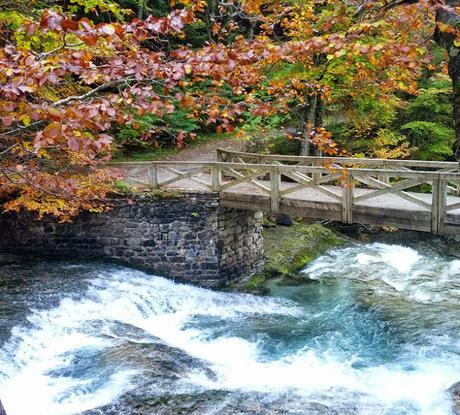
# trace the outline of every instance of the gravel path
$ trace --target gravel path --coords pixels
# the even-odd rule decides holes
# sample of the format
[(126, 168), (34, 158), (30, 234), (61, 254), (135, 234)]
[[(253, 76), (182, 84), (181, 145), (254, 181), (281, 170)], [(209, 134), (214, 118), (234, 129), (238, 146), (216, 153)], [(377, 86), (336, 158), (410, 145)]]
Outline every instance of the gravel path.
[(163, 160), (170, 161), (217, 161), (216, 150), (219, 148), (235, 151), (244, 151), (246, 143), (245, 141), (234, 137), (229, 137), (224, 139), (212, 140), (206, 143), (199, 145), (191, 145), (185, 148), (175, 155), (165, 157)]

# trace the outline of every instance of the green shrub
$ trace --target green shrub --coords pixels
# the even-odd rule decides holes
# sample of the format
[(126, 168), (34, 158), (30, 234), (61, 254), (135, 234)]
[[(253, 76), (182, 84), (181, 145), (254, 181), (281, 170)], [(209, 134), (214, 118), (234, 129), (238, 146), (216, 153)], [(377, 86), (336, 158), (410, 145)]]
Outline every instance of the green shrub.
[(330, 124), (327, 128), (332, 133), (334, 141), (338, 144), (339, 148), (351, 154), (355, 154), (357, 153), (365, 155), (370, 155), (372, 151), (373, 140), (376, 134), (377, 130), (375, 127), (369, 126), (359, 126), (352, 123), (343, 123)]
[(126, 195), (132, 192), (132, 187), (126, 181), (122, 180), (118, 180), (114, 182), (115, 188), (120, 194)]
[[(165, 114), (162, 118), (152, 114), (147, 114), (136, 117), (135, 121), (122, 127), (116, 136), (116, 143), (121, 149), (122, 153), (129, 153), (138, 151), (151, 149), (155, 146), (160, 147), (164, 145), (174, 145), (176, 138), (179, 133), (189, 133), (198, 130), (199, 126), (196, 120), (190, 117), (189, 113), (180, 107), (177, 107), (173, 113)], [(154, 131), (151, 137), (146, 136), (149, 131)]]
[(269, 128), (261, 129), (248, 133), (247, 134), (247, 151), (252, 153), (269, 154), (299, 155), (300, 151), (300, 141), (287, 138), (287, 134), (281, 130), (267, 129)]
[(433, 82), (434, 86), (427, 89), (423, 89), (420, 94), (411, 101), (409, 103), (406, 109), (400, 112), (398, 122), (401, 125), (406, 124), (412, 121), (427, 121), (448, 126), (452, 125), (452, 88), (449, 82)]
[(401, 130), (408, 138), (410, 140), (411, 146), (416, 148), (413, 154), (414, 158), (425, 160), (443, 160), (449, 157), (453, 154), (452, 148), (455, 137), (455, 133), (453, 128), (444, 125), (426, 121), (412, 121), (402, 126)]

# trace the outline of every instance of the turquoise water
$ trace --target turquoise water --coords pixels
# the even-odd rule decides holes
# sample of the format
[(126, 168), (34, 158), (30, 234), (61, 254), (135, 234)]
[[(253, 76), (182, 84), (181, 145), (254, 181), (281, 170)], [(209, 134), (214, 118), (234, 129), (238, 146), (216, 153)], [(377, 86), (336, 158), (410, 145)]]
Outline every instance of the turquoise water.
[(322, 414), (450, 415), (452, 402), (445, 389), (460, 379), (460, 261), (431, 252), (425, 253), (397, 245), (371, 244), (345, 247), (324, 255), (304, 270), (305, 284), (284, 287), (275, 281), (270, 282), (271, 295), (266, 297), (216, 292), (179, 284), (130, 269), (101, 264), (33, 263), (5, 266), (0, 271), (0, 395), (9, 415), (38, 414), (48, 415), (81, 414)]

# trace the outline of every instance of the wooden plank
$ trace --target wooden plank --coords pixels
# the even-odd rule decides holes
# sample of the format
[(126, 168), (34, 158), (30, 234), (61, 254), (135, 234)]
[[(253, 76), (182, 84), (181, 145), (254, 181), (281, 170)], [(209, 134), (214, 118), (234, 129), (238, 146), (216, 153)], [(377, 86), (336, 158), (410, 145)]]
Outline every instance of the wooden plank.
[(176, 175), (176, 176), (158, 183), (158, 187), (163, 187), (168, 185), (182, 180), (189, 179), (197, 182), (206, 186), (207, 187), (211, 187), (211, 185), (203, 180), (194, 176), (202, 174), (202, 170), (197, 171), (197, 170), (181, 172), (173, 168), (169, 168), (163, 165), (164, 170)]
[(142, 167), (137, 166), (139, 167), (130, 168), (128, 174), (132, 175), (136, 175), (140, 174), (141, 171), (145, 169), (145, 167), (141, 166)]
[[(460, 199), (451, 200), (450, 205), (446, 205), (447, 191), (455, 192), (460, 184), (459, 165), (452, 173), (452, 166), (444, 166), (440, 172), (411, 170), (405, 165), (385, 166), (391, 170), (335, 167), (317, 165), (330, 158), (307, 157), (289, 161), (300, 165), (286, 165), (277, 160), (268, 160), (274, 164), (211, 162), (145, 162), (112, 164), (111, 167), (134, 168), (134, 174), (140, 178), (130, 178), (128, 173), (128, 181), (150, 187), (163, 186), (183, 180), (183, 188), (197, 189), (193, 182), (217, 191), (236, 186), (241, 183), (247, 182), (250, 186), (243, 185), (228, 193), (235, 198), (235, 203), (241, 203), (239, 198), (245, 195), (252, 198), (256, 205), (265, 197), (266, 208), (271, 207), (274, 212), (280, 211), (285, 204), (309, 202), (306, 196), (312, 198), (312, 205), (315, 210), (314, 215), (324, 216), (334, 203), (337, 209), (336, 213), (346, 222), (366, 220), (365, 212), (358, 209), (382, 210), (382, 215), (387, 215), (385, 221), (390, 227), (393, 220), (396, 225), (402, 223), (400, 216), (391, 217), (398, 212), (418, 212), (422, 210), (398, 200), (393, 204), (395, 197), (410, 201), (427, 210), (423, 226), (415, 222), (414, 227), (428, 227), (435, 233), (452, 232), (452, 220), (460, 222), (460, 215), (455, 213), (449, 217), (449, 223), (445, 225), (446, 212), (460, 209)], [(378, 190), (353, 198), (353, 181), (343, 186), (341, 196), (329, 188), (321, 185), (341, 178), (346, 177), (348, 183), (350, 177)], [(415, 194), (403, 190), (427, 182), (434, 182), (433, 197), (434, 206)], [(281, 191), (281, 179), (283, 175), (295, 181), (293, 185)], [(221, 183), (222, 175), (226, 171), (237, 179), (225, 184)], [(379, 201), (355, 205), (363, 201), (381, 196), (385, 196), (383, 204)], [(257, 178), (271, 172), (270, 185)], [(393, 177), (402, 180), (392, 186), (384, 181)], [(368, 219), (377, 223), (379, 216), (374, 213)], [(285, 197), (287, 195), (304, 189), (305, 193), (299, 192), (298, 196)], [(254, 187), (270, 195), (270, 199), (259, 192), (255, 191)], [(159, 174), (160, 169), (175, 176)], [(258, 154), (257, 162), (267, 162)], [(353, 159), (354, 164), (362, 163), (362, 159)], [(149, 183), (138, 179), (143, 179), (142, 169)], [(332, 202), (322, 196), (318, 192), (332, 198)], [(310, 176), (319, 179), (316, 185)], [(159, 177), (166, 179), (159, 184)], [(336, 162), (345, 165), (343, 159)], [(430, 164), (429, 168), (438, 168)], [(316, 164), (309, 167), (305, 164)], [(327, 176), (319, 178), (320, 174)], [(286, 182), (282, 186), (289, 186)], [(385, 203), (389, 203), (388, 210)], [(239, 156), (242, 161), (245, 157)]]
[[(323, 184), (343, 178), (343, 174), (331, 174), (329, 170), (326, 175), (321, 177), (317, 179), (316, 184), (319, 185)], [(314, 178), (294, 171), (293, 173), (283, 172), (282, 175), (283, 175), (290, 178), (294, 180), (301, 179), (308, 181), (312, 181), (313, 179)], [(320, 172), (321, 175), (324, 172)]]
[(439, 211), (438, 220), (438, 231), (439, 235), (443, 235), (445, 231), (447, 213), (446, 209), (447, 201), (447, 191), (446, 187), (448, 183), (441, 177), (439, 180), (439, 204), (438, 213)]
[[(271, 193), (271, 192), (270, 188), (258, 182), (254, 179), (248, 179), (248, 182), (252, 184), (263, 191), (269, 194)], [(233, 169), (224, 169), (227, 173), (239, 179), (245, 179), (247, 176)], [(263, 174), (264, 176), (267, 172), (258, 173), (257, 171), (252, 173), (257, 174), (256, 178)]]
[(175, 169), (164, 168), (166, 170), (173, 173), (174, 174), (176, 174), (176, 176), (169, 179), (167, 179), (163, 181), (159, 181), (158, 185), (159, 187), (163, 187), (178, 181), (191, 177), (191, 176), (196, 173), (191, 171), (182, 173), (183, 172), (178, 173)]
[(447, 185), (447, 192), (451, 194), (457, 195), (458, 192), (457, 185), (450, 185), (451, 182), (450, 181)]
[[(210, 162), (180, 162), (159, 161), (155, 162), (139, 162), (135, 163), (146, 167), (155, 165), (159, 167), (170, 168), (174, 166), (192, 169), (218, 167), (240, 169), (243, 167), (247, 170), (264, 168), (267, 172), (273, 167), (277, 166), (279, 169), (280, 173), (288, 172), (315, 173), (320, 172), (331, 173), (331, 169), (322, 167), (297, 166), (266, 164), (232, 163)], [(416, 178), (424, 178), (428, 181), (436, 178), (442, 174), (446, 180), (460, 181), (460, 173), (440, 173), (427, 171), (411, 171), (397, 170), (391, 171), (389, 170), (344, 168), (341, 169), (334, 169), (334, 174), (338, 171), (345, 172), (353, 172), (354, 177), (374, 176), (379, 175), (387, 177)], [(132, 162), (121, 162), (116, 165), (133, 166)]]
[(456, 202), (458, 203), (454, 203), (446, 206), (446, 212), (447, 212), (458, 209), (460, 208), (460, 202)]
[(189, 177), (189, 179), (194, 181), (205, 186), (205, 187), (211, 189), (209, 190), (213, 190), (212, 185), (212, 183), (209, 183), (197, 177), (194, 177), (193, 175)]
[(221, 162), (225, 162), (228, 161), (228, 152), (222, 149), (217, 149), (216, 151), (217, 157), (217, 161)]
[[(242, 175), (242, 178), (241, 176), (235, 180), (221, 185), (220, 188), (222, 190), (226, 190), (237, 185), (241, 183), (247, 182), (251, 182), (251, 180), (255, 179), (260, 176), (267, 173), (265, 171), (261, 172), (259, 171), (248, 175)], [(231, 170), (233, 169), (223, 169), (223, 171), (232, 176), (236, 173), (238, 173), (238, 175), (241, 175), (241, 173), (233, 171)], [(264, 191), (265, 189), (270, 190), (264, 186)]]
[(326, 188), (322, 186), (315, 185), (312, 179), (304, 179), (296, 178), (295, 179), (293, 175), (292, 179), (297, 181), (300, 184), (281, 191), (281, 196), (284, 196), (288, 194), (293, 193), (302, 189), (308, 187), (314, 188), (320, 192), (332, 198), (339, 201), (341, 200), (341, 196)]
[(317, 182), (318, 185), (327, 183), (333, 181), (338, 180), (343, 178), (343, 174), (327, 174), (329, 175), (322, 176)]
[(150, 187), (150, 185), (149, 183), (135, 178), (128, 177), (125, 179), (129, 182), (133, 182), (139, 184), (140, 184), (146, 187)]

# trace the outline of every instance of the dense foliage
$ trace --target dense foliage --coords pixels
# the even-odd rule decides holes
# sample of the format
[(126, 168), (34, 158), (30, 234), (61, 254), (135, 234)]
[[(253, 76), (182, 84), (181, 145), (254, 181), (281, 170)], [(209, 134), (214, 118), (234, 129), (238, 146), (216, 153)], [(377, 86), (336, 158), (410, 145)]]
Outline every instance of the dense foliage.
[[(344, 151), (374, 157), (410, 157), (444, 159), (451, 156), (460, 133), (451, 119), (457, 115), (455, 57), (457, 46), (456, 2), (351, 0), (273, 0), (209, 1), (92, 0), (52, 1), (0, 0), (0, 118), (0, 195), (4, 209), (18, 210), (23, 208), (67, 220), (81, 210), (102, 210), (113, 179), (100, 165), (118, 152), (147, 151), (167, 145), (183, 146), (203, 131), (232, 132), (253, 137), (253, 150), (276, 151), (300, 151), (305, 155), (315, 149), (331, 154)], [(454, 81), (454, 95), (445, 83), (447, 72)]]

